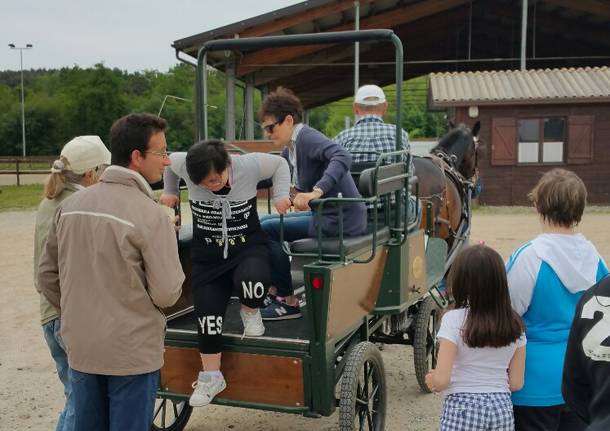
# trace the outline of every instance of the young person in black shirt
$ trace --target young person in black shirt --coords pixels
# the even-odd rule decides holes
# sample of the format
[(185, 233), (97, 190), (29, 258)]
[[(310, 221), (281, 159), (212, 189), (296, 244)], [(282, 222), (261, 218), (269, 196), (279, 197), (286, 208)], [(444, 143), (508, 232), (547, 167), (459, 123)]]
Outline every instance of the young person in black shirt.
[(582, 419), (588, 424), (587, 431), (605, 431), (610, 430), (610, 276), (606, 276), (584, 294), (578, 304), (569, 337), (565, 359), (563, 375), (562, 393), (567, 405)]

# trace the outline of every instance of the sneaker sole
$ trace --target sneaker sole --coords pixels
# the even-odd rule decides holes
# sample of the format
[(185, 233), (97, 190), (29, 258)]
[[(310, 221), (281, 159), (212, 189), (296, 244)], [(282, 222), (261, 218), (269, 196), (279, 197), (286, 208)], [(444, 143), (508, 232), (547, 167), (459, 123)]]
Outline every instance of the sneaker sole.
[(284, 320), (297, 319), (302, 317), (302, 314), (300, 313), (298, 314), (287, 315), (275, 317), (262, 317), (263, 320), (274, 321), (280, 320)]
[(264, 335), (265, 331), (264, 330), (260, 333), (253, 334), (249, 333), (248, 333), (243, 334), (247, 337), (259, 337), (263, 335)]
[(224, 381), (222, 387), (210, 401), (206, 403), (193, 403), (189, 398), (189, 405), (192, 407), (203, 407), (209, 405), (213, 400), (216, 396), (226, 389), (226, 381)]

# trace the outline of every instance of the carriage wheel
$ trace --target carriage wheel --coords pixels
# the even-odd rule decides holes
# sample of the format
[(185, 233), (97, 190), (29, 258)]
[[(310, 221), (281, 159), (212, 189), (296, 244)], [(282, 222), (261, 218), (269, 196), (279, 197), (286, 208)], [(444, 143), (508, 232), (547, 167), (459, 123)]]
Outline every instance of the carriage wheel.
[(181, 431), (185, 428), (193, 409), (186, 400), (177, 400), (166, 398), (157, 398), (155, 405), (152, 427), (151, 425), (151, 431)]
[(421, 390), (426, 393), (431, 392), (425, 383), (425, 377), (428, 372), (436, 366), (438, 351), (438, 343), (436, 340), (436, 336), (439, 329), (440, 318), (440, 310), (432, 297), (429, 296), (424, 299), (420, 305), (416, 316), (413, 343), (415, 368), (417, 380)]
[(350, 352), (342, 375), (340, 392), (339, 415), (339, 431), (346, 431), (359, 430), (378, 431), (384, 430), (387, 401), (385, 374), (382, 357), (378, 348), (372, 342), (360, 342)]

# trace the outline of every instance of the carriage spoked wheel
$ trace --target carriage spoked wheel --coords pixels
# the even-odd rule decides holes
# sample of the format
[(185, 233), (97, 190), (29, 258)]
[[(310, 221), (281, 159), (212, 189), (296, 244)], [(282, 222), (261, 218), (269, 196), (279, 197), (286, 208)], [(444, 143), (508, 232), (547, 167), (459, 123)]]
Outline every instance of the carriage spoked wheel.
[(438, 352), (438, 344), (436, 337), (440, 323), (440, 309), (432, 297), (428, 296), (421, 303), (415, 319), (415, 326), (413, 343), (416, 377), (421, 390), (426, 393), (431, 392), (425, 383), (425, 375), (432, 369), (436, 367)]
[(342, 376), (341, 383), (339, 409), (339, 431), (346, 431), (359, 430), (376, 431), (384, 430), (387, 401), (385, 373), (381, 354), (376, 345), (370, 342), (360, 342), (350, 352)]
[(167, 398), (157, 398), (155, 405), (153, 420), (151, 431), (182, 431), (186, 426), (193, 409), (186, 400), (178, 400)]

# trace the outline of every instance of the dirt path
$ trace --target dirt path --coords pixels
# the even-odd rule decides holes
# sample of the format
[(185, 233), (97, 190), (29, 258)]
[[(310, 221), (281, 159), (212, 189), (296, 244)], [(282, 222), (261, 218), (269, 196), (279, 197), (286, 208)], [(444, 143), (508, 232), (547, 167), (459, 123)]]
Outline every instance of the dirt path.
[[(38, 296), (32, 285), (32, 249), (35, 212), (0, 212), (0, 275), (0, 291), (3, 307), (0, 316), (0, 430), (53, 430), (63, 403), (63, 394), (39, 325)], [(387, 346), (383, 353), (387, 375), (389, 401), (387, 431), (409, 430), (418, 431), (437, 430), (441, 399), (436, 395), (424, 395), (419, 392), (414, 373), (411, 347)], [(213, 406), (195, 411), (187, 430), (278, 430), (296, 431), (336, 429), (337, 417), (315, 419), (258, 411)], [(482, 240), (499, 251), (505, 258), (520, 244), (538, 233), (538, 225), (535, 214), (522, 212), (518, 214), (490, 213), (475, 213), (471, 239), (472, 243)], [(586, 214), (580, 230), (593, 241), (606, 261), (610, 261), (610, 231), (608, 227), (609, 214)]]

